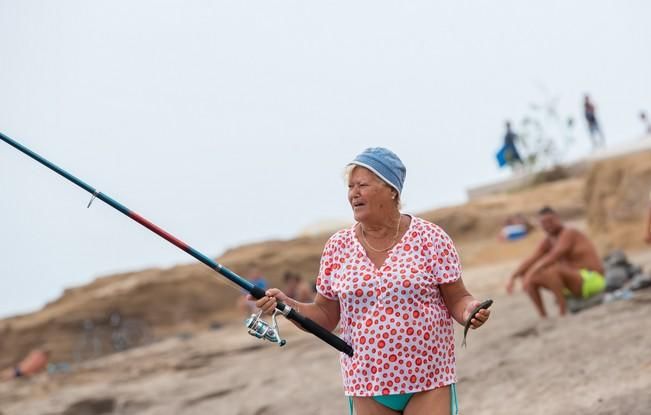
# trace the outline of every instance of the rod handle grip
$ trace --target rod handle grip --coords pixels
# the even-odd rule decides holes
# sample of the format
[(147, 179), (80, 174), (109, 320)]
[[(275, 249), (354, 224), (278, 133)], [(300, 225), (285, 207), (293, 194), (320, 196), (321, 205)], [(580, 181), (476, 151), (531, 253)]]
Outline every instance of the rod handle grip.
[[(287, 318), (294, 321), (307, 331), (319, 338), (341, 352), (353, 357), (353, 348), (343, 340), (331, 332), (327, 330), (312, 320), (302, 315), (292, 308), (291, 311), (287, 314)], [(250, 292), (252, 296), (258, 299), (265, 296), (265, 290), (259, 287), (255, 286), (251, 288)], [(278, 300), (276, 308), (282, 311), (288, 306)]]
[(306, 330), (330, 345), (341, 352), (351, 357), (353, 356), (353, 348), (342, 339), (324, 328), (310, 319), (300, 314), (296, 310), (292, 309), (287, 316), (287, 318), (294, 321)]

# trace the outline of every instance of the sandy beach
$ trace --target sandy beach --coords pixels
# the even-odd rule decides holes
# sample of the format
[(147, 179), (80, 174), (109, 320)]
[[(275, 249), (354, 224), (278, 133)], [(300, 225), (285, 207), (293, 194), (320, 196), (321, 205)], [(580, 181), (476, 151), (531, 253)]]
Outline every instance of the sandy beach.
[[(3, 415), (48, 414), (207, 414), (346, 414), (336, 351), (283, 321), (282, 332), (289, 344), (283, 348), (249, 337), (242, 326), (233, 325), (195, 335), (187, 339), (171, 338), (151, 345), (88, 362), (67, 374), (44, 374), (35, 378), (0, 385), (0, 401)], [(464, 278), (476, 296), (495, 299), (491, 321), (483, 329), (469, 333), (467, 349), (460, 348), (462, 327), (457, 327), (458, 384), (461, 413), (472, 414), (647, 414), (651, 405), (651, 352), (651, 330), (646, 318), (651, 302), (651, 290), (640, 291), (632, 300), (609, 303), (563, 318), (557, 317), (551, 297), (544, 297), (553, 317), (545, 321), (539, 320), (524, 293), (506, 296), (503, 291), (504, 276), (515, 264), (510, 263), (467, 269)], [(632, 259), (651, 266), (651, 252), (641, 252)]]

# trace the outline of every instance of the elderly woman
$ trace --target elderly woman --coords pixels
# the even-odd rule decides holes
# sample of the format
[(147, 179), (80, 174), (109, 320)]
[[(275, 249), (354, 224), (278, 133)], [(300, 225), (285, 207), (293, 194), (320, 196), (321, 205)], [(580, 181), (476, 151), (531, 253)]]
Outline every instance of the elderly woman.
[[(452, 241), (446, 233), (435, 224), (400, 212), (400, 198), (406, 173), (405, 167), (395, 154), (385, 148), (369, 148), (356, 157), (347, 168), (348, 197), (357, 224), (333, 235), (325, 245), (317, 279), (317, 293), (313, 303), (300, 303), (273, 287), (255, 304), (266, 312), (271, 312), (279, 299), (329, 330), (340, 324), (343, 339), (354, 347), (354, 356), (340, 355), (345, 394), (349, 400), (351, 414), (363, 415), (396, 414), (401, 413), (431, 415), (456, 413), (455, 366), (453, 318), (463, 325), (479, 302), (473, 298), (463, 284), (459, 259)], [(489, 310), (481, 310), (471, 319), (472, 329), (481, 326), (489, 317)]]

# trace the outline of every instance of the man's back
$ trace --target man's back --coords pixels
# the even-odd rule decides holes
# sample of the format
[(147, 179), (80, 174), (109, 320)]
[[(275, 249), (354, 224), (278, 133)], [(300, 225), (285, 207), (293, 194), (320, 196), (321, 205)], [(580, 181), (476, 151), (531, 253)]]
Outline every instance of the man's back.
[(558, 237), (554, 237), (548, 236), (547, 238), (552, 248), (558, 244), (567, 247), (560, 259), (565, 262), (573, 268), (578, 269), (586, 269), (603, 273), (603, 267), (602, 262), (594, 245), (584, 233), (576, 229), (568, 227), (564, 227)]

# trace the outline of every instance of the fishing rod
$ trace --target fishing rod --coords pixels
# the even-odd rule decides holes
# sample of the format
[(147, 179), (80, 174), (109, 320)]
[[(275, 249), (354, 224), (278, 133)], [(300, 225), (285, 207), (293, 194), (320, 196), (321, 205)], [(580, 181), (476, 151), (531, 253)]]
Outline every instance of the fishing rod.
[[(265, 296), (265, 291), (222, 265), (214, 261), (158, 226), (106, 195), (7, 136), (0, 132), (0, 139), (88, 192), (92, 195), (87, 207), (91, 205), (94, 199), (99, 199), (150, 230), (195, 258), (251, 294), (254, 298), (259, 299)], [(293, 321), (306, 330), (338, 350), (350, 356), (354, 355), (352, 347), (340, 338), (308, 318), (300, 314), (288, 305), (278, 301), (270, 324), (262, 319), (262, 312), (250, 316), (245, 323), (248, 329), (248, 333), (255, 337), (268, 340), (281, 346), (285, 345), (286, 341), (280, 337), (275, 315), (280, 314)]]

